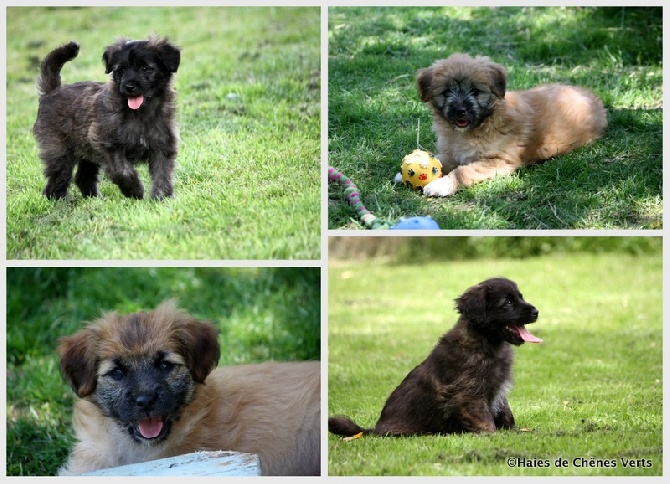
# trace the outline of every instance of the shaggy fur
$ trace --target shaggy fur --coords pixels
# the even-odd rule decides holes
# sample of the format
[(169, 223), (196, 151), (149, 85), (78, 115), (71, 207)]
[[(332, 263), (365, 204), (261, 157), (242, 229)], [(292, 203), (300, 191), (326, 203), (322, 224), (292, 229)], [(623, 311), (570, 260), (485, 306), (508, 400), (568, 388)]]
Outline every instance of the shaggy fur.
[(526, 302), (513, 281), (495, 277), (470, 288), (456, 300), (457, 309), (461, 315), (456, 325), (443, 336), (427, 358), (406, 376), (388, 398), (375, 427), (365, 429), (347, 417), (339, 416), (329, 418), (329, 432), (349, 437), (357, 435), (397, 436), (467, 432), (493, 432), (497, 429), (510, 429), (516, 424), (506, 396), (511, 385), (512, 345), (541, 341), (526, 330), (524, 325), (535, 322), (539, 311), (532, 305)]
[(215, 368), (220, 355), (216, 331), (212, 325), (197, 320), (177, 309), (173, 301), (167, 301), (153, 311), (121, 316), (115, 312), (107, 314), (74, 335), (62, 339), (58, 348), (61, 360), (61, 372), (79, 397), (74, 406), (73, 423), (77, 441), (68, 462), (59, 472), (62, 476), (201, 451), (229, 450), (259, 454), (263, 475), (320, 475), (320, 365), (319, 361), (257, 364)]
[(607, 127), (607, 113), (599, 99), (593, 94), (583, 89), (560, 84), (543, 85), (526, 91), (506, 92), (506, 73), (504, 67), (493, 62), (487, 57), (454, 54), (446, 59), (435, 62), (432, 66), (418, 71), (417, 84), (421, 99), (431, 109), (433, 116), (433, 129), (437, 137), (437, 156), (443, 164), (443, 177), (433, 181), (422, 189), (426, 196), (450, 196), (461, 186), (468, 187), (475, 183), (500, 175), (511, 174), (521, 167), (559, 155), (588, 144), (602, 136)]
[(144, 187), (132, 165), (147, 161), (153, 184), (150, 197), (160, 199), (174, 195), (172, 178), (178, 147), (178, 132), (175, 119), (176, 105), (176, 94), (172, 86), (172, 76), (177, 70), (180, 63), (180, 50), (164, 38), (152, 37), (145, 41), (132, 41), (121, 39), (106, 48), (102, 57), (107, 73), (113, 73), (108, 83), (84, 82), (61, 85), (60, 73), (64, 64), (77, 56), (80, 46), (74, 41), (55, 49), (43, 59), (38, 86), (41, 93), (37, 117), (33, 130), (44, 167), (47, 180), (44, 195), (51, 200), (65, 198), (76, 166), (75, 182), (84, 197), (98, 196), (98, 176), (101, 166), (126, 197), (141, 199), (144, 195)]

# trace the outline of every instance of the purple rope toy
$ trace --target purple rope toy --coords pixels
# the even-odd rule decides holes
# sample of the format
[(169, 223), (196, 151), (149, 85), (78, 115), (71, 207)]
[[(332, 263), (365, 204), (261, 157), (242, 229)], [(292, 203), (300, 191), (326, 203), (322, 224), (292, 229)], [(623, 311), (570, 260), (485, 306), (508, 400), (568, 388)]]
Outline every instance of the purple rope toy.
[(328, 173), (329, 182), (337, 183), (344, 188), (345, 197), (347, 201), (357, 212), (361, 221), (366, 228), (386, 230), (387, 229), (405, 229), (409, 230), (422, 229), (439, 229), (438, 224), (429, 216), (421, 217), (417, 216), (402, 220), (397, 224), (393, 226), (387, 221), (378, 218), (371, 213), (363, 204), (360, 199), (360, 194), (356, 185), (348, 178), (331, 166), (329, 166)]

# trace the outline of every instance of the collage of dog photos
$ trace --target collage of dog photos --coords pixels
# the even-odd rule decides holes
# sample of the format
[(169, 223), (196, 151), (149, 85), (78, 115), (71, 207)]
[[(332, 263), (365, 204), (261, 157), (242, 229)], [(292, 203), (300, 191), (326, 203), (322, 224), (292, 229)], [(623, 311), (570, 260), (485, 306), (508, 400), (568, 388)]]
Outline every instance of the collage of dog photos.
[(417, 481), (427, 477), (480, 478), (662, 478), (664, 471), (664, 353), (663, 98), (664, 7), (660, 0), (640, 6), (618, 2), (542, 5), (492, 2), (394, 2), (342, 0), (176, 3), (147, 0), (133, 5), (91, 0), (73, 3), (3, 2), (5, 83), (4, 230), (4, 343), (5, 479), (93, 477), (174, 478), (186, 483), (212, 476), (253, 483), (271, 475), (283, 482), (358, 482), (363, 477)]

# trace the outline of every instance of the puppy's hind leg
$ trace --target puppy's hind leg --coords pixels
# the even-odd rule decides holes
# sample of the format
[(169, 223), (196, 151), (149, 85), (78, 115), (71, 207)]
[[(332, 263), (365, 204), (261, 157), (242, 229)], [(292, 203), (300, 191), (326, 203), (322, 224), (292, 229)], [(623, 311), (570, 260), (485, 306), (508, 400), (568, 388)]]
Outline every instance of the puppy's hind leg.
[(77, 171), (75, 177), (75, 182), (84, 197), (96, 197), (99, 195), (97, 186), (98, 180), (99, 167), (98, 165), (87, 160), (82, 159), (78, 161)]
[(45, 160), (45, 175), (47, 179), (47, 183), (43, 192), (47, 199), (62, 199), (66, 197), (68, 188), (71, 182), (75, 161), (71, 155), (66, 154), (59, 157)]

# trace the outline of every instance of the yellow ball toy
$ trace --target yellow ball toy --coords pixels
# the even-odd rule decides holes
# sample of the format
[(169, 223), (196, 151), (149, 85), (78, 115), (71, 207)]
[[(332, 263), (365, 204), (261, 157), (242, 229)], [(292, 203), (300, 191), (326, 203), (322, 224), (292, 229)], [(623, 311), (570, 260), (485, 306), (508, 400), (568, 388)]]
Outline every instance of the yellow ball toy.
[(401, 175), (403, 184), (413, 189), (421, 189), (426, 185), (432, 181), (442, 177), (442, 165), (440, 161), (429, 153), (425, 151), (417, 149), (410, 154), (404, 157), (401, 167)]

